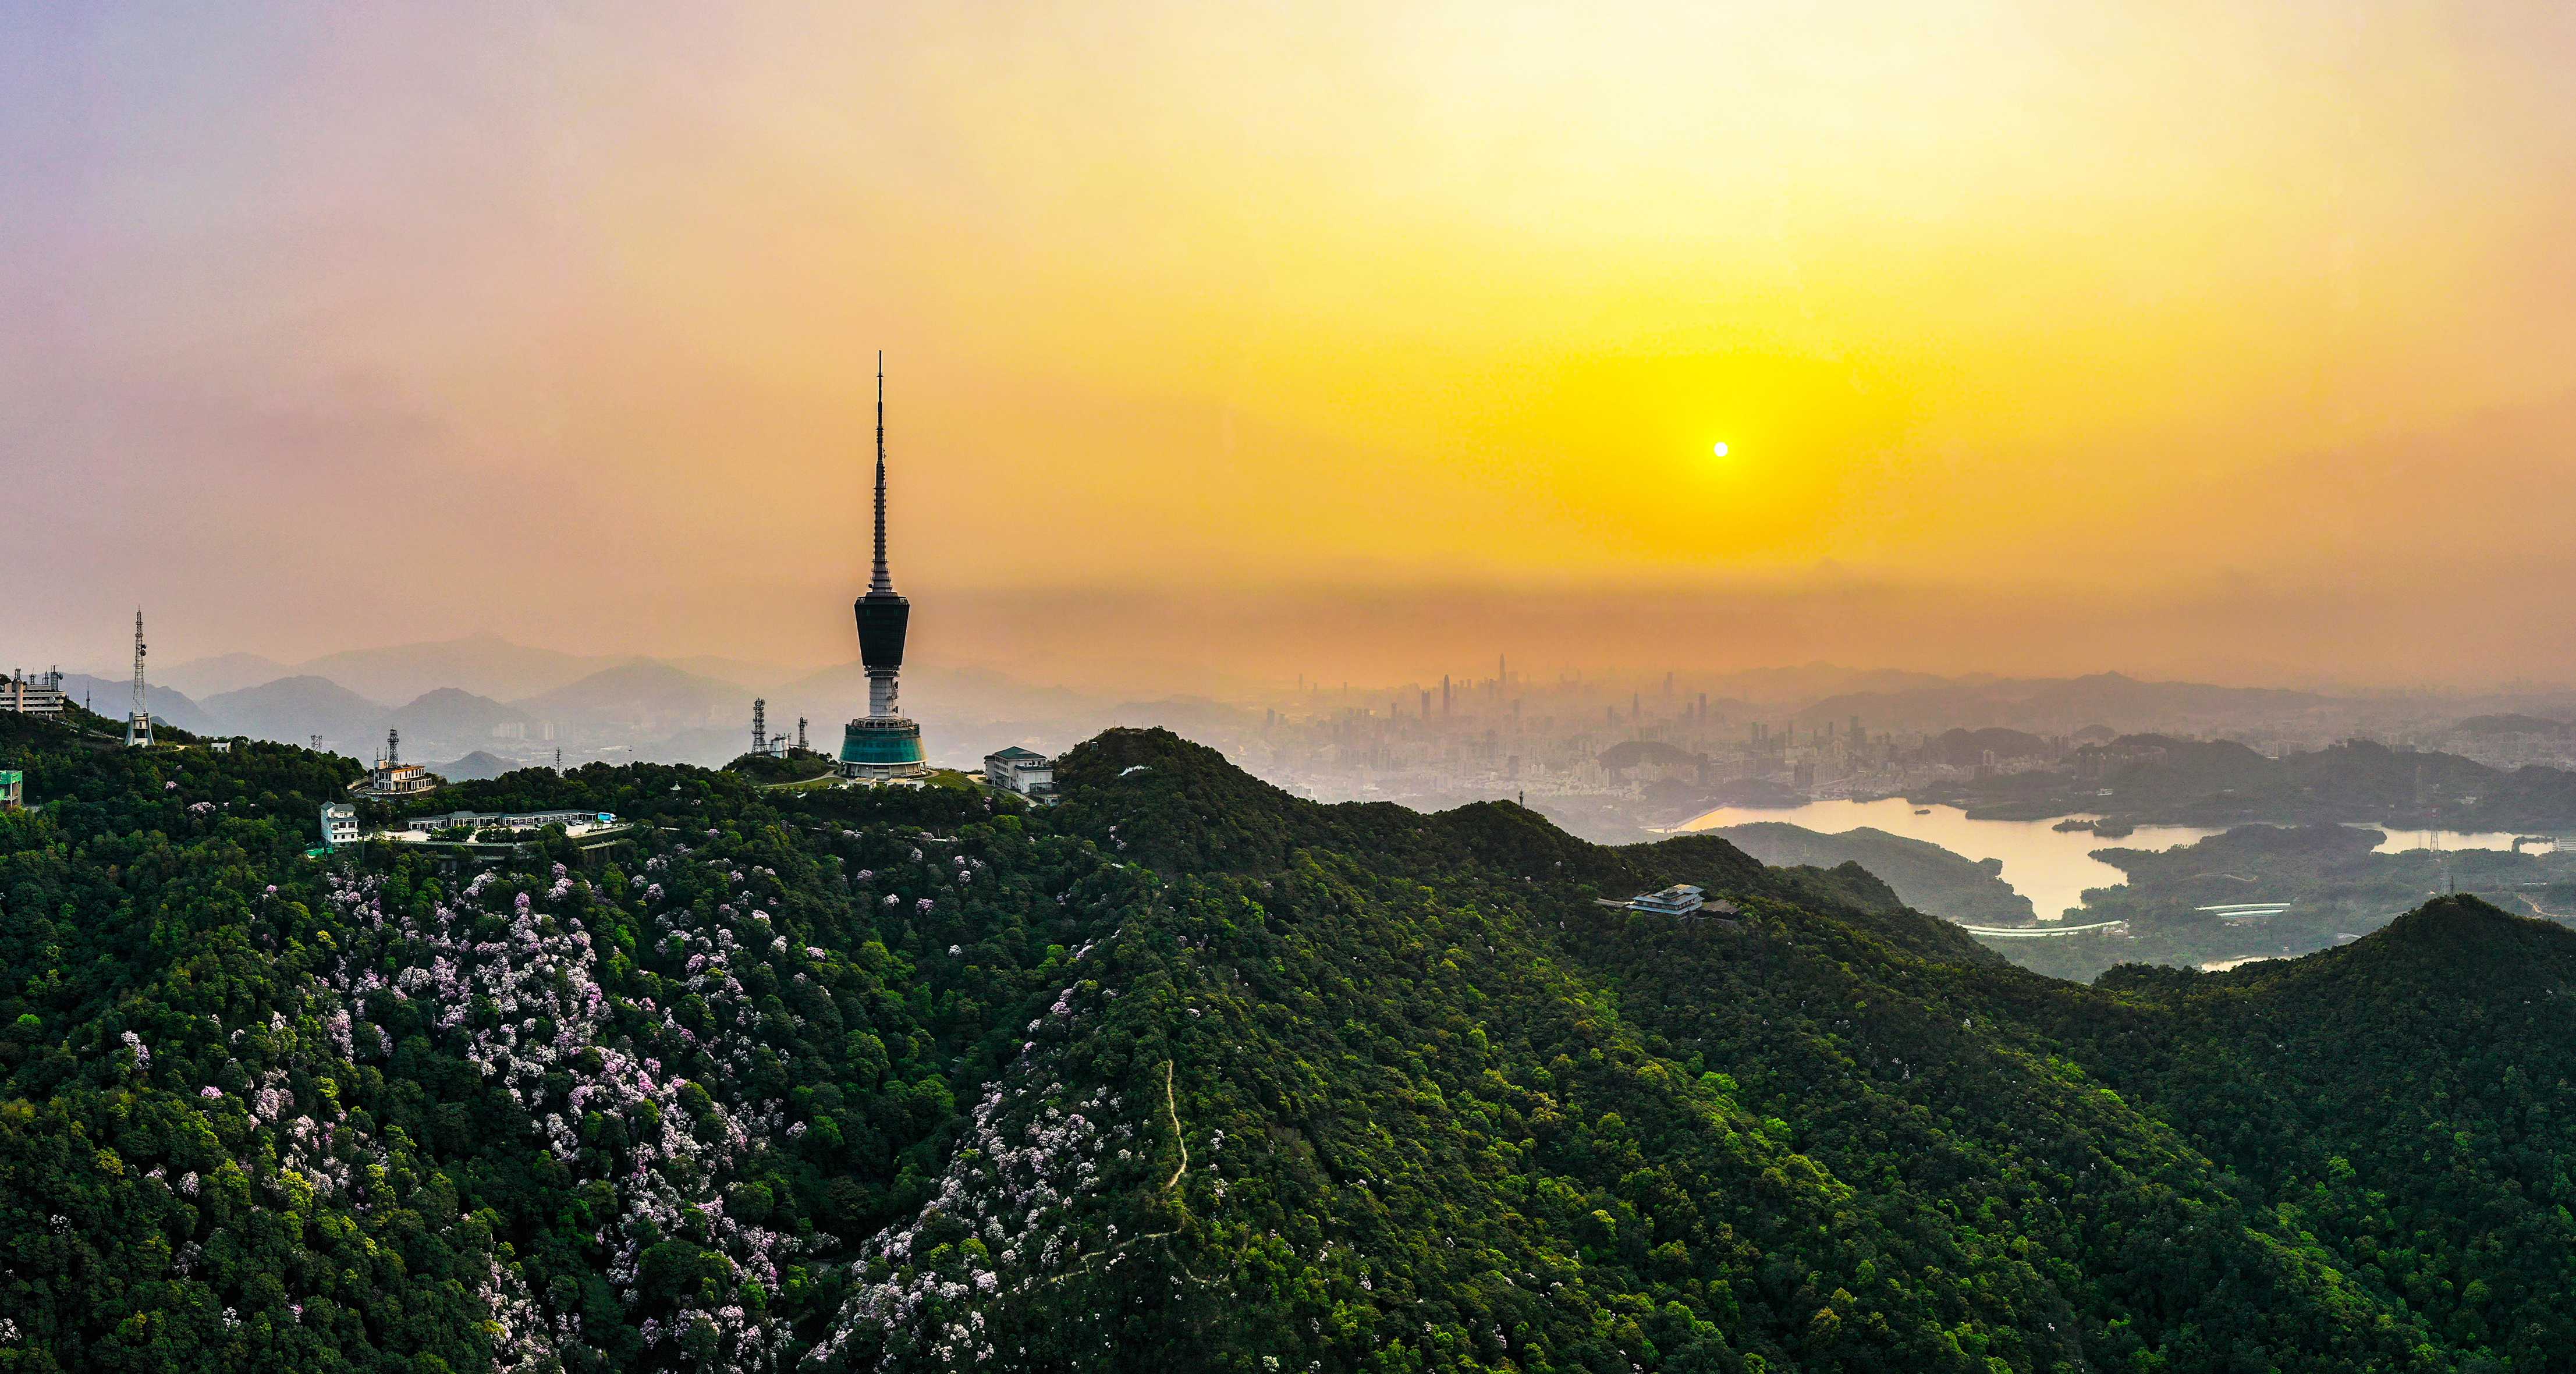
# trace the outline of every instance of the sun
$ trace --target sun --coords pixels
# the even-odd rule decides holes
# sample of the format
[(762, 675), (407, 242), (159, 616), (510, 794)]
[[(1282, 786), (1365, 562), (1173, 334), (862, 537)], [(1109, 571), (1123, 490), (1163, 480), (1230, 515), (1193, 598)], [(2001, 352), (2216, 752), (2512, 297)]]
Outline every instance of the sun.
[(1719, 441), (1713, 445), (1713, 456), (1721, 458), (1726, 457), (1730, 451), (1727, 442)]

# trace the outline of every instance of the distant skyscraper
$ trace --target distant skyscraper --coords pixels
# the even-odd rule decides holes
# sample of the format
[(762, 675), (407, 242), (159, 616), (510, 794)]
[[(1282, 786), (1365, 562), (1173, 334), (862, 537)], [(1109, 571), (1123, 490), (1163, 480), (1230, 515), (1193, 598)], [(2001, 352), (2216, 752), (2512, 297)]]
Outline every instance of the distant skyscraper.
[(928, 772), (917, 724), (897, 712), (898, 684), (908, 626), (909, 602), (893, 589), (886, 552), (886, 474), (882, 352), (879, 357), (877, 451), (873, 574), (868, 592), (853, 604), (869, 695), (868, 716), (848, 722), (840, 755), (840, 774), (853, 779), (913, 778)]

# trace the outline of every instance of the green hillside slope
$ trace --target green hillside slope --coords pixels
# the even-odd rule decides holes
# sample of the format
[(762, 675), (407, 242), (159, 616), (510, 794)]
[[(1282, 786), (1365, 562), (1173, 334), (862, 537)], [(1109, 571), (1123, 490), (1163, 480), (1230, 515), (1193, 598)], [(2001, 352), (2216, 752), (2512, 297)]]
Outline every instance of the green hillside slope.
[[(0, 1368), (325, 1369), (2234, 1370), (2553, 1368), (2571, 1356), (2565, 1035), (2548, 1029), (2576, 962), (2567, 934), (2467, 904), (2434, 907), (2335, 954), (2221, 977), (2126, 969), (2092, 989), (2016, 971), (1857, 870), (1768, 870), (1714, 837), (1603, 850), (1504, 804), (1441, 813), (1301, 803), (1166, 733), (1113, 731), (1062, 760), (1062, 804), (1038, 812), (968, 789), (776, 792), (729, 774), (656, 767), (520, 773), (440, 794), (441, 806), (581, 806), (641, 820), (631, 840), (601, 853), (557, 841), (495, 872), (381, 844), (307, 860), (313, 806), (344, 783), (345, 763), (274, 745), (132, 754), (9, 740), (42, 810), (0, 820)], [(1682, 880), (1734, 901), (1737, 917), (1674, 921), (1598, 903)]]

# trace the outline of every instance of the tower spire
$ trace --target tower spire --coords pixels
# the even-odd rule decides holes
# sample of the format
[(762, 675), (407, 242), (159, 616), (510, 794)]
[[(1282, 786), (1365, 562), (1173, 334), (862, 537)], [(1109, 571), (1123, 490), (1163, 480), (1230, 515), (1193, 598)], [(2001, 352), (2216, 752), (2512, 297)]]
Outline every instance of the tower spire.
[(878, 358), (877, 385), (876, 470), (874, 496), (874, 559), (870, 594), (893, 592), (886, 552), (886, 476), (883, 355), (880, 349)]

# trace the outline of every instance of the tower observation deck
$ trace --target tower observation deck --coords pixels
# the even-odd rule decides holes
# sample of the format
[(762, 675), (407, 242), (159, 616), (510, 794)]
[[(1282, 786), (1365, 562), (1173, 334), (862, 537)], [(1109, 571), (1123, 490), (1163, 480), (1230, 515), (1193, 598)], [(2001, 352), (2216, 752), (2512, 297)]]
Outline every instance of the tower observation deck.
[(873, 573), (868, 591), (854, 603), (856, 625), (869, 691), (868, 715), (848, 722), (839, 756), (839, 774), (854, 781), (918, 777), (928, 772), (917, 723), (901, 715), (898, 708), (899, 679), (909, 619), (909, 601), (893, 589), (886, 552), (886, 479), (883, 366), (879, 353)]

